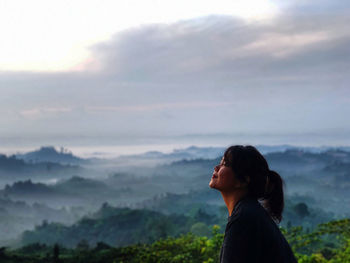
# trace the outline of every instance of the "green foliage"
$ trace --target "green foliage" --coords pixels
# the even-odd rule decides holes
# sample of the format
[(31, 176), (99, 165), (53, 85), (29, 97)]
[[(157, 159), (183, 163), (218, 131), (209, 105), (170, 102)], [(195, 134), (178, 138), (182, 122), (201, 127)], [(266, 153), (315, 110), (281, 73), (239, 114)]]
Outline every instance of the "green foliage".
[(159, 212), (143, 209), (118, 208), (112, 207), (105, 202), (99, 210), (88, 217), (84, 217), (71, 226), (67, 226), (60, 223), (48, 222), (44, 220), (41, 225), (36, 226), (34, 230), (23, 232), (21, 240), (23, 246), (34, 243), (44, 243), (48, 245), (53, 245), (57, 243), (70, 248), (75, 248), (81, 240), (85, 240), (89, 246), (94, 246), (99, 242), (103, 242), (111, 246), (122, 246), (131, 245), (137, 243), (145, 243), (149, 244), (158, 240), (163, 239), (169, 236), (177, 237), (190, 231), (197, 235), (206, 236), (211, 236), (210, 225), (210, 216), (200, 209), (197, 210), (192, 217), (176, 214), (165, 215)]
[(192, 225), (190, 231), (194, 234), (198, 236), (210, 236), (210, 231), (209, 227), (205, 224), (201, 222), (199, 222)]
[[(107, 244), (100, 242), (93, 249), (86, 240), (80, 241), (76, 249), (66, 249), (57, 245), (52, 247), (36, 243), (11, 252), (4, 247), (0, 256), (0, 261), (5, 263), (26, 262), (32, 262), (47, 263), (51, 262), (72, 263), (99, 263), (136, 262), (153, 263), (157, 262), (166, 263), (176, 263), (180, 262), (199, 263), (218, 263), (220, 250), (223, 240), (224, 234), (220, 233), (220, 226), (214, 225), (212, 229), (211, 237), (202, 236), (198, 236), (191, 232), (186, 234), (182, 234), (178, 237), (171, 237), (161, 238), (150, 244), (139, 243), (123, 247), (112, 247)], [(288, 229), (280, 228), (286, 238), (291, 246), (297, 258), (299, 263), (350, 263), (350, 219), (343, 219), (320, 224), (311, 232), (305, 232), (301, 226)]]
[(350, 262), (350, 219), (346, 219), (336, 220), (321, 224), (320, 223), (313, 232), (309, 233), (304, 232), (302, 227), (292, 227), (290, 231), (283, 229), (282, 230), (298, 259), (298, 262), (307, 263), (329, 262), (334, 263), (343, 262)]

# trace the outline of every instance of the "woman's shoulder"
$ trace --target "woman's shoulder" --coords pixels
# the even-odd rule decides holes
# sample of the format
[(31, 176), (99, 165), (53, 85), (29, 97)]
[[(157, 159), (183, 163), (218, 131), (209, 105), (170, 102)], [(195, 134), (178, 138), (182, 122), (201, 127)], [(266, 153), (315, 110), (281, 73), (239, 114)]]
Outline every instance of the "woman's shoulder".
[(240, 242), (246, 242), (253, 245), (253, 243), (258, 241), (257, 236), (261, 231), (259, 231), (260, 226), (259, 219), (262, 215), (259, 207), (260, 205), (257, 200), (249, 200), (245, 199), (237, 203), (232, 214), (229, 218), (226, 226), (224, 239), (226, 244), (233, 244), (237, 239)]
[(249, 197), (245, 197), (247, 198), (242, 199), (237, 203), (235, 208), (230, 217), (228, 217), (228, 222), (233, 221), (240, 220), (244, 220), (255, 221), (259, 217), (264, 216), (265, 210), (264, 212), (265, 209), (259, 202), (256, 198)]
[(228, 224), (227, 222), (226, 230), (233, 227), (237, 228), (241, 228), (246, 230), (248, 229), (254, 231), (259, 231), (264, 229), (267, 231), (278, 231), (277, 229), (279, 228), (276, 222), (271, 217), (268, 212), (258, 200), (253, 198), (249, 198), (241, 201), (237, 207), (237, 209), (235, 208), (232, 214), (228, 219)]

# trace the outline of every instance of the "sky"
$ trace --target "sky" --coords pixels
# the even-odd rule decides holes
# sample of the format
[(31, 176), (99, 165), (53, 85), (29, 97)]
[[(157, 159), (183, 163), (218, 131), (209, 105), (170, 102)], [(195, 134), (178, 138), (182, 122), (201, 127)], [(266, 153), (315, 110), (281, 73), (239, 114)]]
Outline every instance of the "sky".
[(145, 144), (156, 149), (160, 145), (171, 147), (190, 145), (273, 144), (314, 145), (350, 145), (349, 135), (350, 91), (348, 87), (350, 75), (350, 33), (348, 29), (350, 9), (350, 2), (333, 0), (287, 1), (250, 0), (240, 1), (138, 1), (134, 0), (122, 1), (34, 1), (2, 0), (0, 4), (0, 147), (2, 151), (50, 145), (72, 148), (85, 147), (118, 147), (124, 151), (128, 146), (145, 150)]

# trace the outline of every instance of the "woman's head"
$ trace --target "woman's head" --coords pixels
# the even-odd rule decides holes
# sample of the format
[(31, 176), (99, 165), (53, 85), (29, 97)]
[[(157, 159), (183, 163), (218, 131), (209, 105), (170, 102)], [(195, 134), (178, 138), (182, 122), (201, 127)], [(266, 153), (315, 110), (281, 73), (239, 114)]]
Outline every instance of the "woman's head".
[(220, 164), (215, 167), (213, 176), (209, 186), (223, 192), (231, 192), (244, 191), (248, 195), (263, 200), (263, 204), (272, 217), (279, 222), (282, 220), (282, 214), (284, 206), (283, 180), (278, 173), (269, 169), (268, 163), (256, 148), (252, 146), (234, 145), (227, 148), (221, 160)]

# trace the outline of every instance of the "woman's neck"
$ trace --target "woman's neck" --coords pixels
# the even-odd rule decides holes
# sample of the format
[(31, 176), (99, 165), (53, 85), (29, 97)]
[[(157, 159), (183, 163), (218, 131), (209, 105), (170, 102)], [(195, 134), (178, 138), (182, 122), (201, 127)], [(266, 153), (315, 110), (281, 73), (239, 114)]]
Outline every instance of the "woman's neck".
[(233, 210), (238, 201), (240, 200), (247, 195), (247, 191), (237, 191), (233, 192), (221, 192), (223, 199), (226, 205), (228, 210), (229, 216), (231, 216)]

